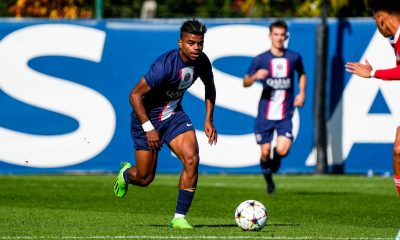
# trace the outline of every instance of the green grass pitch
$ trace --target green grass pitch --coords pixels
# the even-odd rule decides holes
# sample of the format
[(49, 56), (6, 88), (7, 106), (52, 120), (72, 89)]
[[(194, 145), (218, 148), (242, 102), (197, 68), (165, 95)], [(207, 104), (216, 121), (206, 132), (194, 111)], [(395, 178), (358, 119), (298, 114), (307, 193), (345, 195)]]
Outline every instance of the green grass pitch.
[[(167, 227), (174, 213), (177, 193), (178, 175), (159, 174), (151, 185), (146, 188), (131, 186), (125, 199), (117, 199), (113, 193), (114, 175), (50, 175), (0, 176), (0, 239), (161, 239), (394, 239), (399, 229), (400, 199), (397, 195), (392, 178), (357, 176), (344, 176), (280, 175), (276, 176), (277, 194), (270, 196), (265, 193), (265, 184), (261, 175), (200, 175), (197, 189), (194, 201), (187, 217), (189, 222), (196, 228), (191, 230), (174, 230)], [(269, 216), (267, 227), (258, 232), (245, 232), (237, 227), (234, 218), (234, 212), (238, 204), (247, 199), (254, 199), (263, 203), (268, 208)]]

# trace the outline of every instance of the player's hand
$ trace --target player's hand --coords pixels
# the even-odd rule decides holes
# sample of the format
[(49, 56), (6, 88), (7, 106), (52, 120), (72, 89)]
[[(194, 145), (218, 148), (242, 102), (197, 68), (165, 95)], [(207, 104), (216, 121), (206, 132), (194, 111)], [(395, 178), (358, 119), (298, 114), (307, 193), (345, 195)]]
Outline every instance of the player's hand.
[(265, 79), (268, 75), (269, 73), (267, 69), (260, 69), (251, 77), (254, 77), (252, 78), (256, 80), (261, 79)]
[(298, 96), (297, 94), (294, 101), (294, 106), (297, 107), (303, 107), (305, 102), (305, 93), (303, 92), (299, 92)]
[(205, 123), (205, 133), (208, 138), (208, 143), (211, 145), (216, 145), (218, 136), (217, 137), (217, 132), (212, 122), (208, 120), (206, 120)]
[(349, 62), (345, 65), (346, 71), (359, 76), (366, 78), (370, 78), (371, 76), (372, 67), (366, 59), (364, 64), (356, 62)]
[(146, 135), (150, 151), (156, 152), (156, 151), (160, 150), (161, 146), (161, 143), (159, 139), (159, 135), (156, 129), (154, 129), (146, 133)]

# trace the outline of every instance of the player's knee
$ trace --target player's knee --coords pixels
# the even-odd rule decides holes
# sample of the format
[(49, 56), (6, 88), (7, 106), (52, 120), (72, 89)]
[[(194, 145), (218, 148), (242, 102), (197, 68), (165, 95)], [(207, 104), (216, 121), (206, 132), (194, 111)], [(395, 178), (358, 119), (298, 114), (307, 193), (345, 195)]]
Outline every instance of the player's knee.
[(262, 152), (261, 156), (261, 160), (263, 161), (267, 161), (269, 157), (270, 153), (268, 152)]
[(400, 141), (399, 143), (395, 143), (393, 149), (393, 154), (396, 160), (397, 158), (397, 161), (400, 161)]
[(288, 154), (289, 150), (288, 148), (278, 147), (274, 149), (276, 150), (274, 151), (278, 154), (280, 155), (278, 156), (284, 157)]
[(185, 166), (187, 166), (191, 168), (192, 169), (197, 169), (199, 162), (199, 156), (198, 154), (194, 154), (190, 156), (188, 156), (185, 160)]
[(186, 172), (191, 175), (196, 174), (197, 174), (199, 162), (199, 155), (194, 153), (195, 154), (187, 155), (186, 155), (184, 160), (183, 161), (184, 167)]

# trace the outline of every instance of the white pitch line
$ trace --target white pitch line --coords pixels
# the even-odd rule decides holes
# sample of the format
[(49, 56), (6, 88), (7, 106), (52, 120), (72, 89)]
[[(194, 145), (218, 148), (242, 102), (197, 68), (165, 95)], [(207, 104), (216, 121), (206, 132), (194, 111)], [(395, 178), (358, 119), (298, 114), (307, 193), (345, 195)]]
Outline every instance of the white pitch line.
[(14, 236), (16, 237), (10, 236), (0, 236), (0, 239), (262, 239), (285, 240), (311, 240), (315, 239), (322, 240), (391, 240), (394, 238), (372, 238), (368, 237), (354, 238), (347, 238), (337, 237), (339, 238), (331, 237), (309, 237), (305, 236), (301, 237), (287, 237), (283, 236), (279, 237), (279, 236), (275, 237), (263, 236), (151, 236), (142, 235), (138, 236)]

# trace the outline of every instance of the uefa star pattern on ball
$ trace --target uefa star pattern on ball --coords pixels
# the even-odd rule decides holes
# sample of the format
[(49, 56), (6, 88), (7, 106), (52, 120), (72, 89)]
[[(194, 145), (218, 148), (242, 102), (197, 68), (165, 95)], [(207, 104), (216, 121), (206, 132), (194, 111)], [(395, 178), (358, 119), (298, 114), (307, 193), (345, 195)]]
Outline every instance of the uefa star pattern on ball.
[(257, 231), (261, 229), (266, 226), (268, 218), (268, 214), (267, 210), (263, 204), (258, 201), (254, 200), (246, 200), (239, 205), (236, 209), (235, 214), (235, 219), (237, 224), (242, 230), (251, 231)]

